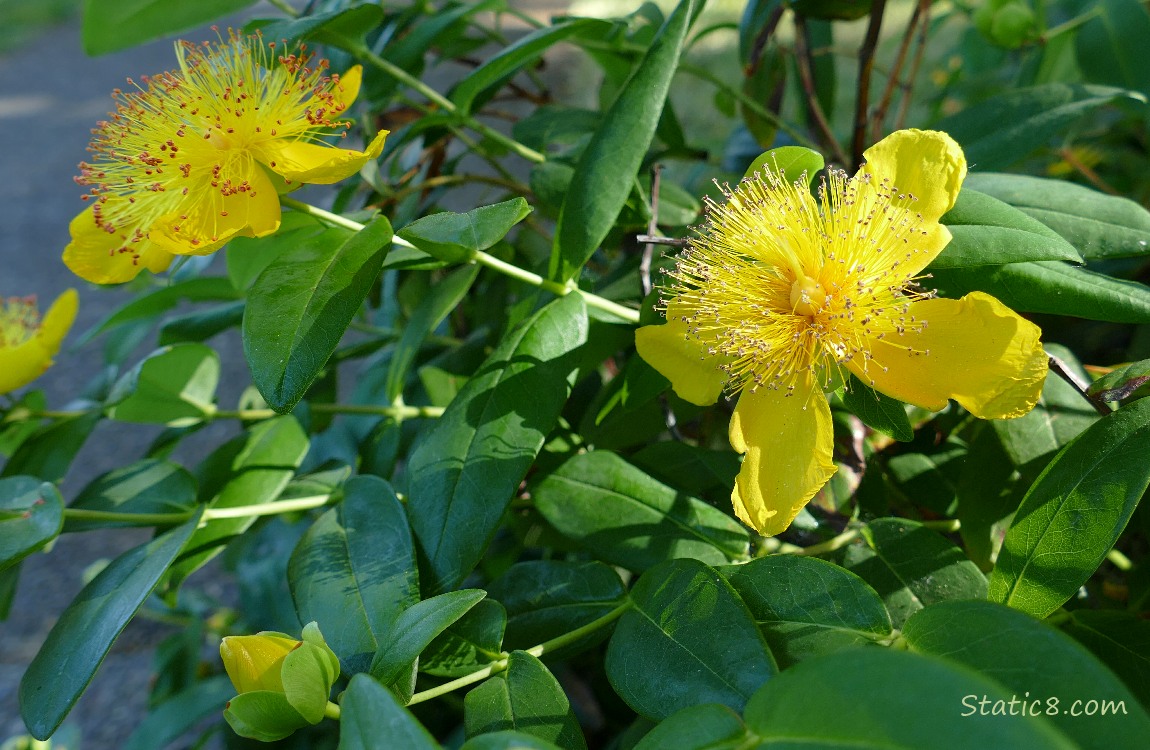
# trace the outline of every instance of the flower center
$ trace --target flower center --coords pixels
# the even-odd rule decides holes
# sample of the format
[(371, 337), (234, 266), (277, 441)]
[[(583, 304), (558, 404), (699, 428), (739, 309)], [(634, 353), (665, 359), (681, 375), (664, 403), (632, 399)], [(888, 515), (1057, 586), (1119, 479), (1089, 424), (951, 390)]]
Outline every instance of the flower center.
[(0, 347), (15, 347), (24, 343), (34, 336), (39, 328), (40, 320), (34, 297), (13, 297), (6, 300), (0, 299)]
[(793, 282), (790, 291), (790, 301), (793, 312), (798, 315), (813, 317), (821, 310), (826, 301), (826, 293), (817, 280), (803, 274)]

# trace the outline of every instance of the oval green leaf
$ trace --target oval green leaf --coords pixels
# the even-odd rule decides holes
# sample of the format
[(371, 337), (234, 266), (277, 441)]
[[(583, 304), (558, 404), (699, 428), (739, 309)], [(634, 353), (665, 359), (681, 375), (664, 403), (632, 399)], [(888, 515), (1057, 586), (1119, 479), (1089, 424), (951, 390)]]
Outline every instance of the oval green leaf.
[(576, 276), (609, 232), (631, 192), (633, 182), (654, 136), (687, 32), (696, 12), (695, 0), (682, 0), (658, 33), (632, 75), (627, 80), (582, 154), (560, 212), (553, 243), (549, 273), (551, 278), (565, 281)]
[[(518, 562), (487, 586), (489, 595), (503, 604), (507, 611), (506, 648), (527, 648), (546, 641), (594, 621), (619, 606), (626, 597), (626, 588), (614, 569), (601, 562), (575, 562), (555, 560)], [(600, 632), (584, 643), (593, 644), (605, 636), (606, 632)]]
[(513, 651), (509, 656), (507, 669), (468, 692), (465, 698), (465, 727), (469, 737), (500, 731), (519, 731), (570, 750), (585, 750), (587, 745), (569, 701), (558, 681), (538, 659), (525, 651)]
[(813, 656), (857, 646), (871, 644), (891, 635), (892, 629), (889, 615), (879, 595), (862, 579), (837, 565), (814, 558), (779, 555), (760, 559), (726, 570), (727, 578), (753, 615), (781, 669)]
[(413, 750), (438, 750), (440, 746), (425, 728), (399, 703), (394, 695), (369, 676), (361, 673), (353, 677), (342, 699), (338, 750), (375, 750), (381, 747), (403, 748)]
[[(1021, 612), (987, 601), (943, 602), (919, 611), (904, 624), (903, 635), (912, 650), (958, 662), (1007, 687), (1028, 709), (1039, 705), (1041, 713), (1083, 748), (1104, 749), (1136, 746), (1130, 741), (1136, 737), (1150, 737), (1150, 717), (1127, 687), (1086, 649), (1065, 634)], [(1088, 700), (1100, 705), (1094, 715), (1084, 714)], [(1114, 704), (1115, 712), (1104, 716), (1101, 705)]]
[(161, 348), (151, 354), (121, 378), (113, 387), (108, 397), (107, 416), (118, 421), (151, 424), (162, 424), (172, 427), (186, 427), (210, 418), (215, 411), (214, 399), (221, 368), (219, 355), (208, 346), (196, 343), (185, 343)]
[(150, 542), (122, 554), (110, 563), (90, 582), (61, 614), (22, 678), (19, 693), (21, 715), (31, 734), (38, 739), (45, 740), (55, 732), (90, 681), (114, 642), (145, 600), (196, 529), (199, 518), (198, 514), (189, 521), (159, 536)]
[(873, 521), (862, 531), (866, 544), (848, 547), (844, 556), (845, 567), (871, 585), (885, 602), (893, 627), (900, 627), (913, 612), (935, 602), (950, 599), (984, 598), (987, 590), (986, 578), (961, 550), (939, 534), (914, 521), (903, 519), (885, 518)]
[(1059, 261), (1082, 262), (1082, 258), (1076, 249), (1056, 232), (1038, 220), (1002, 201), (964, 185), (954, 206), (940, 221), (947, 226), (952, 235), (952, 240), (930, 264), (932, 268), (996, 265), (1029, 261)]
[(558, 417), (569, 392), (568, 377), (575, 368), (573, 352), (587, 340), (586, 308), (580, 296), (572, 294), (550, 303), (504, 339), (415, 446), (407, 468), (411, 481), (407, 510), (412, 528), (426, 558), (428, 577), (422, 582), (427, 593), (451, 590), (474, 568), (502, 519), (503, 513)]
[(15, 476), (0, 479), (0, 570), (4, 569), (45, 546), (59, 534), (63, 524), (63, 501), (55, 486), (30, 476)]
[(1077, 746), (1039, 716), (980, 715), (977, 701), (1010, 701), (1010, 690), (966, 667), (914, 653), (884, 649), (855, 649), (806, 661), (779, 674), (754, 695), (747, 706), (744, 718), (749, 729), (761, 739), (763, 747), (801, 747), (810, 750), (827, 750), (856, 747), (878, 750), (910, 750), (920, 748), (946, 748), (950, 750), (985, 750), (989, 748), (1026, 748), (1030, 750), (1070, 750)]
[[(70, 505), (71, 509), (141, 514), (189, 514), (196, 502), (196, 482), (189, 472), (177, 464), (153, 459), (146, 459), (102, 475), (85, 487)], [(65, 524), (68, 532), (83, 531), (97, 528), (134, 525), (129, 522), (118, 522), (71, 519)]]
[(419, 601), (418, 581), (413, 543), (403, 508), (389, 484), (380, 478), (366, 475), (352, 478), (345, 484), (343, 501), (315, 521), (296, 547), (289, 562), (288, 581), (300, 621), (316, 621), (329, 644), (351, 672), (365, 671), (393, 621), (404, 610)]
[(255, 384), (269, 405), (281, 413), (291, 410), (319, 375), (377, 278), (391, 243), (392, 229), (386, 217), (378, 216), (361, 230), (349, 236), (345, 230), (330, 229), (318, 234), (307, 235), (294, 249), (275, 259), (263, 270), (250, 289), (242, 326), (244, 350)]
[(1137, 401), (1099, 420), (1059, 452), (1031, 487), (1015, 515), (990, 580), (989, 598), (1044, 619), (1069, 600), (1095, 571), (1126, 526), (1150, 482), (1150, 467), (1146, 447), (1150, 442), (1150, 399)]
[(638, 580), (632, 591), (633, 608), (621, 617), (609, 644), (606, 660), (606, 673), (617, 694), (639, 714), (659, 721), (679, 710), (700, 703), (719, 703), (739, 711), (750, 696), (777, 671), (773, 658), (748, 609), (728, 582), (714, 569), (693, 559), (673, 560), (651, 569)]
[(602, 561), (638, 571), (646, 570), (668, 559), (693, 558), (714, 565), (747, 558), (749, 543), (748, 531), (731, 517), (700, 500), (684, 496), (673, 488), (660, 483), (615, 454), (605, 451), (593, 451), (574, 456), (538, 484), (533, 493), (536, 509), (558, 530), (584, 547)]

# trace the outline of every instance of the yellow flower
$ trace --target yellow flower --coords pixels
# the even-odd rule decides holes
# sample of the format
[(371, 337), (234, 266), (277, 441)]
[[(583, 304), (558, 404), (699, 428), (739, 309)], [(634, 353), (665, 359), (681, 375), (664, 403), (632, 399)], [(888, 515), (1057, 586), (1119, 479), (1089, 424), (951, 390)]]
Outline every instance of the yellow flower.
[(286, 656), (300, 645), (300, 641), (276, 634), (263, 633), (249, 636), (229, 636), (222, 639), (220, 647), (221, 658), (231, 682), (239, 694), (260, 690), (284, 692), (281, 671)]
[(363, 70), (357, 65), (342, 75), (328, 73), (326, 59), (314, 64), (302, 46), (298, 54), (277, 54), (277, 44), (231, 33), (226, 41), (196, 45), (181, 41), (175, 46), (180, 69), (144, 79), (130, 91), (115, 90), (116, 110), (92, 132), (93, 162), (80, 164), (79, 184), (91, 186), (86, 198), (92, 205), (71, 221), (71, 241), (64, 251), (64, 261), (77, 275), (99, 284), (132, 280), (143, 267), (158, 273), (168, 267), (174, 255), (213, 253), (234, 236), (262, 236), (275, 232), (281, 220), (277, 188), (283, 191), (298, 183), (332, 184), (353, 174), (381, 153), (386, 132), (380, 132), (363, 152), (332, 147), (322, 138), (335, 130), (351, 127), (339, 119), (358, 95)]
[(41, 375), (51, 364), (75, 318), (78, 306), (78, 295), (70, 288), (58, 297), (41, 320), (34, 298), (11, 298), (0, 301), (0, 394), (7, 393), (29, 383)]
[(640, 355), (667, 377), (680, 397), (700, 405), (714, 403), (723, 392), (740, 395), (728, 432), (733, 448), (746, 454), (731, 497), (737, 517), (765, 535), (780, 534), (834, 473), (831, 411), (823, 391), (840, 385), (847, 370), (880, 392), (934, 411), (944, 408), (950, 398), (981, 418), (1013, 418), (1028, 412), (1038, 400), (1047, 369), (1039, 329), (988, 295), (976, 292), (957, 300), (935, 298), (915, 285), (915, 280), (952, 238), (938, 219), (954, 205), (967, 169), (962, 149), (944, 132), (904, 130), (887, 137), (865, 153), (866, 164), (854, 177), (832, 170), (813, 199), (804, 180), (793, 182), (768, 168), (741, 183), (722, 205), (711, 203), (708, 223), (679, 258), (667, 290), (666, 325), (642, 327), (635, 336)]

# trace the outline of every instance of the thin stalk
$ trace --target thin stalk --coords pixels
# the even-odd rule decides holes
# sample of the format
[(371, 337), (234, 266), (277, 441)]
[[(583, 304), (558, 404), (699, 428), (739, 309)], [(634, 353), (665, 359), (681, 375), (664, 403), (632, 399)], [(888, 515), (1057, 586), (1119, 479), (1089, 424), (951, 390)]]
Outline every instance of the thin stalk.
[(930, 3), (926, 2), (923, 17), (916, 42), (915, 52), (909, 75), (904, 82), (899, 84), (900, 98), (899, 109), (895, 123), (894, 130), (901, 130), (905, 125), (912, 99), (913, 90), (924, 55), (931, 22), (930, 17), (931, 12)]
[(522, 195), (531, 193), (524, 186), (516, 181), (511, 181), (498, 177), (474, 174), (457, 174), (455, 175), (441, 175), (427, 179), (421, 183), (404, 187), (386, 196), (387, 202), (398, 202), (409, 195), (432, 188), (471, 183), (482, 183), (502, 187), (511, 192)]
[(928, 9), (932, 0), (919, 0), (915, 7), (899, 46), (895, 61), (874, 116), (874, 127), (872, 133), (872, 140), (877, 141), (883, 136), (882, 128), (895, 91), (899, 84), (902, 69), (911, 43), (914, 37), (915, 28)]
[(1118, 569), (1125, 572), (1129, 572), (1134, 566), (1132, 561), (1123, 553), (1117, 549), (1111, 549), (1107, 554), (1107, 559)]
[(867, 126), (869, 119), (869, 93), (875, 53), (878, 42), (886, 0), (874, 0), (865, 37), (859, 51), (859, 67), (856, 108), (851, 152), (854, 162), (850, 167), (857, 167), (861, 164), (863, 152), (866, 146)]
[[(294, 498), (268, 503), (222, 508), (208, 508), (204, 510), (201, 519), (201, 525), (213, 520), (265, 516), (308, 510), (326, 505), (332, 499), (330, 494)], [(192, 518), (195, 512), (173, 513), (131, 513), (74, 508), (64, 508), (64, 518), (79, 521), (87, 521), (128, 523), (139, 526), (152, 526), (176, 524), (182, 523)]]
[(795, 51), (800, 78), (804, 92), (807, 109), (818, 130), (826, 148), (833, 152), (833, 157), (844, 167), (848, 166), (847, 157), (832, 130), (817, 96), (813, 73), (813, 58), (805, 16), (795, 13)]
[(1103, 11), (1101, 5), (1096, 5), (1089, 11), (1077, 17), (1068, 20), (1059, 25), (1047, 30), (1041, 37), (1042, 44), (1050, 41), (1049, 40), (1060, 35), (1071, 31), (1091, 20), (1101, 15)]
[(500, 144), (522, 157), (535, 163), (542, 163), (546, 161), (545, 155), (526, 146), (470, 116), (460, 113), (455, 104), (416, 77), (364, 47), (360, 47), (350, 50), (356, 55), (364, 58), (374, 66), (420, 94), (446, 111), (460, 117), (467, 127)]
[(290, 17), (295, 18), (299, 18), (299, 12), (284, 0), (268, 0), (269, 3), (277, 8)]
[[(576, 293), (583, 297), (584, 301), (588, 306), (601, 310), (632, 324), (639, 324), (639, 311), (619, 304), (578, 288), (573, 285), (565, 285), (542, 277), (537, 274), (501, 260), (481, 251), (476, 251), (471, 260), (503, 274), (550, 292), (559, 296)], [(358, 231), (364, 228), (363, 224), (339, 215), (293, 199), (281, 196), (281, 203), (301, 212), (311, 215), (335, 225)], [(394, 244), (418, 250), (418, 247), (399, 237), (393, 237)]]
[[(630, 599), (601, 617), (583, 626), (526, 650), (531, 655), (539, 657), (546, 653), (575, 642), (609, 624), (620, 617), (633, 606)], [(482, 669), (438, 686), (414, 694), (407, 705), (414, 705), (449, 693), (455, 690), (478, 682), (507, 669), (510, 657), (503, 657)]]
[(1113, 410), (1106, 402), (1088, 393), (1089, 384), (1084, 381), (1075, 373), (1059, 358), (1047, 352), (1049, 369), (1073, 387), (1100, 415), (1105, 416), (1111, 414)]
[(731, 96), (779, 129), (786, 133), (799, 145), (818, 151), (821, 147), (805, 134), (793, 127), (779, 116), (750, 97), (740, 90), (731, 86), (705, 68), (681, 62), (677, 70), (707, 82)]

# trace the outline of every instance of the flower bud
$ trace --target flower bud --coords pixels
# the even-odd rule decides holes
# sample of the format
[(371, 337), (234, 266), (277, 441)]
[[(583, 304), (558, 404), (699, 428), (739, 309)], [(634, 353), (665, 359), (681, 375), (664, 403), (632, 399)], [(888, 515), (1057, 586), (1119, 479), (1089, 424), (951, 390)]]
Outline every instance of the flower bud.
[(224, 638), (220, 648), (226, 671), (239, 695), (228, 703), (223, 716), (238, 735), (264, 741), (272, 741), (288, 736), (297, 729), (323, 720), (328, 705), (331, 688), (341, 672), (338, 658), (325, 642), (316, 623), (305, 625), (302, 641), (281, 633), (263, 632), (253, 636), (236, 636)]

